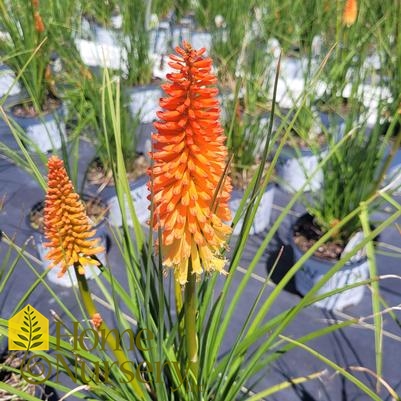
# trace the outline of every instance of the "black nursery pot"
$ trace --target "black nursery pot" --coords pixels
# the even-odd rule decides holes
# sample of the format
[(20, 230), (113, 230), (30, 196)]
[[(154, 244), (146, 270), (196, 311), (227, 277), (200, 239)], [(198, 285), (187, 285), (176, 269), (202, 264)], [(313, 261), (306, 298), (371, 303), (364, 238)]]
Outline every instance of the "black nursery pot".
[[(328, 279), (314, 295), (322, 295), (331, 291), (342, 288), (347, 285), (354, 284), (369, 279), (369, 268), (367, 259), (363, 251), (361, 254), (357, 253), (339, 270), (329, 279)], [(332, 260), (326, 260), (312, 255), (299, 269), (295, 275), (295, 285), (298, 292), (302, 295), (306, 295), (316, 284), (320, 282), (329, 271), (335, 266), (338, 261)], [(315, 306), (330, 310), (341, 310), (349, 306), (358, 304), (362, 299), (364, 295), (364, 286), (361, 285), (325, 298), (314, 303)], [(295, 263), (305, 254), (294, 242), (294, 227), (302, 227), (303, 223), (311, 223), (313, 219), (312, 215), (306, 214), (299, 218), (292, 228), (290, 235), (290, 242), (294, 253)]]

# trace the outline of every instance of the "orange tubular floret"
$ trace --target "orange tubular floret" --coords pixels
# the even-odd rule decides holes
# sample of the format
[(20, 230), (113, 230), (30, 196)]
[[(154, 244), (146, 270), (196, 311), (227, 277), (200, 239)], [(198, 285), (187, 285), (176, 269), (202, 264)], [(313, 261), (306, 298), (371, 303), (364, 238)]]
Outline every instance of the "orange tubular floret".
[(98, 245), (99, 239), (92, 239), (96, 232), (88, 220), (84, 206), (80, 200), (79, 195), (75, 193), (71, 182), (68, 177), (62, 160), (53, 155), (48, 162), (48, 189), (46, 197), (44, 215), (45, 235), (48, 242), (44, 246), (51, 248), (45, 258), (52, 261), (50, 268), (60, 266), (61, 270), (58, 274), (59, 277), (63, 276), (69, 267), (74, 264), (79, 265), (79, 273), (84, 274), (83, 266), (88, 264), (99, 265), (99, 262), (92, 256), (104, 251), (103, 247)]
[(209, 86), (216, 83), (216, 78), (212, 73), (212, 59), (202, 56), (206, 49), (194, 50), (187, 42), (183, 42), (183, 48), (176, 47), (176, 55), (171, 55), (169, 65), (177, 71), (166, 75), (170, 82), (161, 86), (167, 96), (159, 101), (163, 110), (157, 113), (159, 120), (154, 125), (158, 133), (152, 134), (153, 146), (152, 158), (153, 164), (149, 172), (150, 177), (149, 188), (152, 194), (154, 209), (152, 225), (154, 230), (162, 229), (161, 244), (164, 265), (173, 269), (178, 283), (185, 284), (188, 276), (188, 269), (191, 265), (191, 273), (198, 274), (214, 271), (223, 272), (225, 261), (221, 256), (221, 251), (226, 245), (227, 236), (231, 233), (231, 228), (223, 222), (232, 219), (228, 205), (231, 189), (229, 177), (224, 177), (222, 185), (218, 186), (224, 175), (227, 152), (224, 133), (219, 121), (220, 107), (217, 99), (218, 89)]

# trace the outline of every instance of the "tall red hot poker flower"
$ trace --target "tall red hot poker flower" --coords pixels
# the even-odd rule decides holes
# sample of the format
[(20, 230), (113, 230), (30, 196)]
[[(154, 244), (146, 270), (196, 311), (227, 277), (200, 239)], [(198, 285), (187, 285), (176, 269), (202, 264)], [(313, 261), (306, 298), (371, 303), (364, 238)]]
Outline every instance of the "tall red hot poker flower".
[(176, 55), (171, 55), (169, 65), (178, 72), (167, 74), (167, 79), (171, 82), (161, 85), (168, 97), (160, 99), (160, 106), (164, 109), (156, 114), (160, 120), (154, 124), (157, 131), (152, 137), (154, 149), (151, 154), (153, 165), (150, 171), (151, 179), (149, 186), (153, 196), (154, 212), (152, 225), (155, 230), (162, 229), (162, 242), (161, 247), (164, 265), (174, 269), (176, 278), (182, 284), (186, 284), (189, 266), (191, 266), (190, 273), (201, 274), (203, 270), (223, 272), (225, 261), (219, 254), (226, 244), (226, 238), (232, 229), (222, 221), (229, 221), (231, 217), (228, 202), (232, 185), (226, 176), (219, 190), (219, 184), (223, 178), (227, 154), (224, 132), (219, 122), (218, 88), (212, 87), (218, 80), (212, 73), (212, 58), (202, 56), (206, 49), (194, 50), (189, 43), (183, 41), (183, 48), (176, 47)]
[(96, 232), (91, 225), (79, 196), (75, 192), (64, 167), (63, 161), (53, 155), (48, 161), (48, 187), (46, 198), (44, 214), (45, 236), (50, 241), (44, 245), (51, 249), (45, 257), (52, 261), (50, 268), (60, 266), (61, 269), (58, 275), (60, 278), (72, 264), (79, 264), (79, 273), (84, 274), (83, 266), (90, 264), (95, 265), (99, 265), (98, 261), (91, 256), (104, 251), (103, 247), (98, 245), (99, 239), (92, 239)]
[(343, 23), (349, 27), (350, 26), (354, 24), (356, 20), (358, 12), (357, 0), (346, 0), (343, 13)]

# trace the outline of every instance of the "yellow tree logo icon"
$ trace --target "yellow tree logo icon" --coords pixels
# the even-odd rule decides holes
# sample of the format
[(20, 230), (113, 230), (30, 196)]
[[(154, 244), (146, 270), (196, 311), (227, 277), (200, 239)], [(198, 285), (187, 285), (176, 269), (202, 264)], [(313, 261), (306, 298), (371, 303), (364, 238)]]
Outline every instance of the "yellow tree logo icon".
[(9, 350), (23, 350), (27, 351), (44, 350), (49, 350), (49, 320), (29, 304), (26, 307), (12, 317), (8, 322), (8, 346)]

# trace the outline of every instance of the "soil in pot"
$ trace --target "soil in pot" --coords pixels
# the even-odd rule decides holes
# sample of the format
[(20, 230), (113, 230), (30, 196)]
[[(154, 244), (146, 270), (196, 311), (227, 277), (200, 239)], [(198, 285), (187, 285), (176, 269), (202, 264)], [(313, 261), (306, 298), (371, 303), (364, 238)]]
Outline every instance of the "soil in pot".
[[(298, 220), (293, 229), (293, 241), (302, 252), (306, 252), (324, 235), (324, 231), (315, 223), (313, 217), (309, 215), (304, 215)], [(314, 254), (315, 257), (324, 260), (335, 261), (339, 260), (344, 249), (344, 243), (340, 240), (333, 240), (321, 245)]]
[[(108, 207), (104, 202), (97, 198), (85, 195), (81, 195), (81, 200), (85, 206), (87, 215), (96, 230), (96, 234), (95, 238), (100, 238), (100, 243), (106, 251), (97, 255), (98, 259), (105, 265), (108, 241), (106, 231), (105, 222), (109, 212)], [(44, 200), (34, 205), (28, 217), (28, 223), (34, 230), (34, 236), (37, 249), (44, 270), (48, 270), (50, 263), (46, 258), (49, 249), (43, 245), (47, 242), (44, 235)], [(75, 273), (72, 265), (62, 277), (57, 277), (59, 269), (56, 267), (49, 270), (46, 278), (56, 284), (66, 287), (70, 287), (76, 283)], [(87, 279), (93, 278), (102, 272), (97, 266), (88, 266), (85, 267), (85, 274)]]
[[(299, 293), (306, 295), (334, 266), (341, 258), (344, 253), (352, 251), (351, 241), (355, 242), (354, 247), (363, 237), (362, 233), (358, 233), (350, 239), (348, 245), (339, 239), (333, 239), (320, 246), (313, 256), (306, 261), (295, 274), (295, 284)], [(334, 290), (368, 279), (369, 275), (369, 268), (364, 248), (351, 257), (352, 258), (326, 281), (316, 293), (316, 295), (322, 295)], [(298, 261), (321, 237), (324, 233), (322, 229), (317, 225), (311, 215), (307, 214), (298, 219), (294, 226), (290, 240), (294, 250), (295, 260)], [(364, 293), (364, 286), (358, 286), (325, 298), (314, 303), (316, 306), (331, 310), (341, 310), (351, 305), (356, 305), (362, 300)]]
[[(32, 102), (28, 102), (22, 103), (12, 106), (11, 110), (14, 116), (24, 118), (31, 118), (40, 117)], [(58, 109), (62, 104), (61, 100), (52, 96), (46, 98), (45, 103), (42, 108), (42, 114), (50, 113)]]

